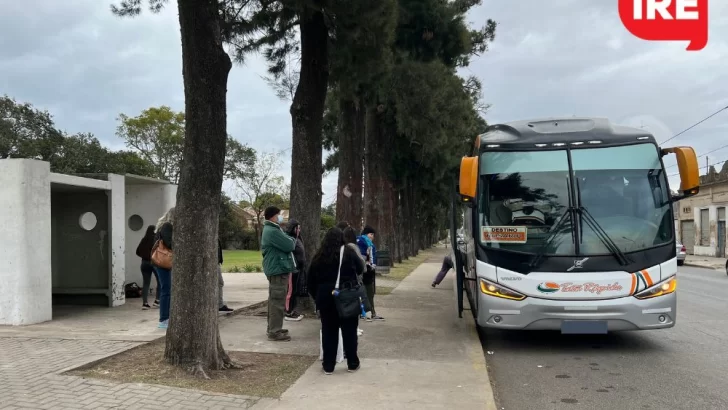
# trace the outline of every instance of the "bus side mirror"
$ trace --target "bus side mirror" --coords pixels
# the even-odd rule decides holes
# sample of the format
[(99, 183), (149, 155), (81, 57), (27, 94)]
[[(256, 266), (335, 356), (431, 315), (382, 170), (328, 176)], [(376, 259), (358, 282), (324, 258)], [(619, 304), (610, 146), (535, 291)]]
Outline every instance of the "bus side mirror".
[(671, 200), (674, 202), (693, 196), (699, 193), (700, 178), (697, 157), (695, 151), (690, 147), (674, 147), (662, 149), (662, 154), (666, 155), (671, 153), (675, 154), (681, 180), (680, 190), (680, 194), (672, 196)]
[(459, 184), (459, 194), (462, 202), (467, 206), (471, 207), (474, 205), (476, 194), (479, 169), (478, 166), (478, 159), (477, 155), (472, 157), (463, 157), (461, 161)]

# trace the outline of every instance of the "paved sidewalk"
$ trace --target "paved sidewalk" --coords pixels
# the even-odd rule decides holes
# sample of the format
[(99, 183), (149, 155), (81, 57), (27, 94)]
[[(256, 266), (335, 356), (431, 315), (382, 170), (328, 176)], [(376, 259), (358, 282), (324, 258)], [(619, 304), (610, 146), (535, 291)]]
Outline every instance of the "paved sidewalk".
[[(355, 374), (347, 374), (345, 363), (338, 364), (333, 376), (324, 376), (319, 360), (278, 400), (263, 399), (252, 409), (340, 409), (344, 407), (354, 409), (496, 409), (481, 346), (471, 317), (457, 318), (455, 296), (453, 289), (454, 277), (452, 271), (436, 290), (429, 287), (441, 264), (441, 257), (437, 256), (419, 267), (389, 295), (375, 297), (377, 312), (388, 320), (379, 323), (361, 322), (359, 327), (365, 331), (359, 339), (359, 351), (362, 362), (362, 369)], [(294, 340), (284, 343), (269, 343), (265, 337), (266, 318), (239, 316), (227, 321), (221, 332), (224, 345), (229, 350), (311, 355), (318, 356), (320, 322), (314, 319), (285, 323)]]
[(691, 255), (687, 255), (685, 262), (685, 265), (725, 271), (727, 258), (721, 258), (702, 256)]
[[(97, 306), (53, 306), (53, 320), (45, 323), (25, 326), (0, 326), (0, 337), (17, 337), (98, 340), (109, 340), (143, 342), (151, 341), (164, 336), (165, 331), (157, 328), (159, 315), (159, 309), (141, 310), (141, 298), (126, 299), (125, 305), (113, 308)], [(268, 293), (268, 283), (263, 273), (224, 273), (224, 282), (223, 295), (228, 306), (234, 309), (239, 309), (267, 299)]]
[(22, 408), (63, 410), (68, 409), (131, 409), (140, 410), (179, 409), (234, 409), (249, 408), (258, 402), (258, 398), (211, 393), (139, 384), (122, 384), (73, 376), (62, 376), (58, 374), (71, 368), (115, 354), (138, 345), (133, 342), (17, 338), (0, 338), (0, 409), (18, 409)]
[[(66, 315), (47, 324), (19, 327), (0, 327), (0, 409), (170, 409), (337, 409), (344, 407), (355, 409), (496, 409), (481, 347), (471, 317), (456, 318), (452, 272), (437, 290), (429, 286), (440, 265), (440, 257), (435, 257), (419, 267), (390, 294), (375, 298), (378, 312), (388, 320), (381, 323), (361, 322), (364, 334), (360, 339), (361, 370), (355, 374), (348, 374), (342, 362), (333, 376), (324, 376), (318, 361), (279, 399), (261, 398), (205, 392), (154, 385), (122, 383), (60, 375), (64, 371), (116, 354), (162, 335), (154, 326), (156, 310), (142, 311), (132, 304), (124, 308), (92, 310), (88, 312), (58, 309)], [(314, 319), (285, 323), (295, 340), (287, 343), (269, 343), (265, 336), (265, 317), (231, 316), (220, 321), (221, 335), (226, 349), (278, 353), (294, 353), (318, 356), (320, 323)], [(234, 308), (265, 300), (267, 280), (260, 274), (225, 274), (227, 299)]]

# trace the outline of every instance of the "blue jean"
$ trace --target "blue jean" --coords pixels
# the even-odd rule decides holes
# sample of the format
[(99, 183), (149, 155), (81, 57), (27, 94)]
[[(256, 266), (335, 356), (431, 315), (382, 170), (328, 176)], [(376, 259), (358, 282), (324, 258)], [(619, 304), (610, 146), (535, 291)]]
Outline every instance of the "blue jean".
[(154, 268), (158, 274), (160, 291), (160, 309), (159, 307), (160, 316), (159, 321), (162, 322), (169, 319), (170, 311), (171, 287), (171, 270), (161, 268), (155, 266)]

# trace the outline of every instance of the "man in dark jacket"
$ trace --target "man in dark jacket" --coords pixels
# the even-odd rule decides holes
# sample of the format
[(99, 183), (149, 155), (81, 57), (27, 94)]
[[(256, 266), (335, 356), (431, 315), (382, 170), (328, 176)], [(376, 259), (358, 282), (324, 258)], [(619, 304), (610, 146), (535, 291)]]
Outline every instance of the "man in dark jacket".
[(218, 281), (218, 306), (220, 312), (230, 312), (234, 310), (230, 308), (224, 303), (223, 294), (223, 290), (224, 282), (222, 273), (223, 255), (221, 242), (218, 238), (218, 272), (219, 276)]
[(299, 222), (294, 219), (290, 219), (286, 228), (286, 233), (291, 237), (295, 239), (296, 243), (293, 253), (296, 269), (289, 277), (287, 297), (286, 298), (286, 314), (284, 319), (290, 321), (298, 321), (302, 320), (304, 316), (299, 314), (295, 309), (297, 299), (301, 294), (306, 295), (305, 290), (302, 288), (306, 282), (306, 259), (304, 245), (300, 237), (301, 227)]
[(263, 270), (269, 282), (268, 321), (267, 331), (268, 339), (272, 341), (287, 341), (292, 340), (287, 330), (282, 327), (285, 314), (285, 304), (288, 288), (289, 275), (296, 270), (293, 253), (295, 249), (296, 241), (282, 231), (280, 224), (283, 220), (280, 214), (281, 210), (276, 207), (272, 206), (265, 209), (264, 214), (265, 219), (261, 240), (261, 247), (263, 258)]

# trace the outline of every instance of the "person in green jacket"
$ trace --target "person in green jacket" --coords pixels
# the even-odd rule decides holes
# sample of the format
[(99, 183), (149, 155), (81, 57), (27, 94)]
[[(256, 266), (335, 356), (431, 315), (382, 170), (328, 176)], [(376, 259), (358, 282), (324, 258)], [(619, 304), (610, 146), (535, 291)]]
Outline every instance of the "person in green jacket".
[(291, 340), (288, 330), (283, 328), (283, 322), (285, 314), (285, 302), (288, 290), (288, 278), (296, 269), (293, 253), (296, 244), (295, 239), (286, 234), (279, 225), (282, 221), (281, 210), (273, 205), (264, 210), (265, 221), (263, 227), (261, 242), (261, 247), (263, 258), (263, 270), (269, 282), (268, 318), (267, 335), (270, 341), (287, 341)]

